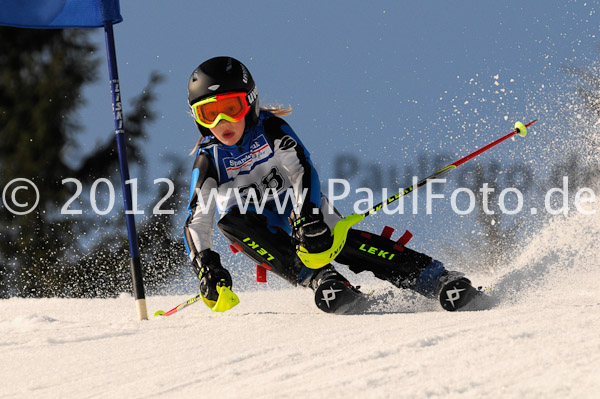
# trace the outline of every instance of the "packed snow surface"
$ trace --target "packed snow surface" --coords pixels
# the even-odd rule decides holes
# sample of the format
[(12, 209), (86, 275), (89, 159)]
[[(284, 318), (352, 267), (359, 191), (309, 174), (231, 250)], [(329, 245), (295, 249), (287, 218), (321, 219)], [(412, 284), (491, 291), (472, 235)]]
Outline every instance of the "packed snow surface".
[[(344, 316), (323, 314), (314, 307), (311, 292), (302, 289), (276, 290), (265, 288), (239, 293), (241, 304), (224, 314), (214, 314), (199, 302), (170, 317), (152, 317), (147, 321), (137, 321), (132, 297), (125, 295), (115, 299), (11, 299), (2, 301), (0, 320), (0, 398), (206, 398), (483, 398), (596, 398), (600, 388), (600, 247), (599, 243), (600, 213), (592, 216), (576, 214), (558, 218), (540, 232), (504, 270), (490, 274), (469, 274), (476, 283), (490, 286), (494, 304), (488, 310), (448, 313), (437, 305), (412, 294), (395, 289), (387, 304), (371, 314)], [(150, 312), (169, 309), (189, 298), (184, 296), (148, 297)], [(391, 290), (374, 279), (369, 280), (377, 290)]]

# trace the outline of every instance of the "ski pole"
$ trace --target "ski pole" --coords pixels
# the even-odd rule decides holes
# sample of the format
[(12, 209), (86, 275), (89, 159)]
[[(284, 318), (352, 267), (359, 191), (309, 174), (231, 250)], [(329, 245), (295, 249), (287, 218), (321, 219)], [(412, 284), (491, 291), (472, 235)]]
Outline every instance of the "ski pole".
[(375, 213), (383, 207), (384, 203), (387, 205), (395, 201), (401, 197), (425, 185), (429, 181), (445, 175), (457, 167), (463, 164), (500, 143), (517, 134), (525, 138), (527, 126), (528, 127), (532, 125), (538, 120), (534, 120), (526, 125), (524, 125), (520, 122), (515, 123), (515, 130), (479, 149), (466, 156), (443, 168), (429, 176), (417, 182), (416, 186), (410, 186), (403, 190), (402, 194), (399, 193), (376, 205), (372, 208), (362, 214), (365, 217)]
[(200, 300), (202, 300), (213, 312), (224, 312), (236, 306), (240, 301), (237, 295), (232, 291), (230, 287), (218, 284), (216, 288), (218, 295), (218, 297), (216, 301), (206, 299), (200, 294), (179, 305), (167, 312), (159, 310), (154, 313), (154, 316), (169, 316), (187, 307)]
[(154, 316), (169, 316), (177, 312), (186, 307), (191, 305), (202, 298), (200, 294), (196, 296), (179, 305), (172, 309), (167, 312), (165, 312), (161, 310), (157, 310), (154, 314)]
[(525, 125), (520, 122), (515, 122), (515, 129), (511, 132), (464, 157), (443, 168), (429, 176), (417, 182), (417, 184), (408, 187), (371, 208), (363, 213), (349, 215), (336, 223), (332, 231), (333, 237), (333, 244), (330, 249), (319, 253), (310, 253), (300, 245), (297, 250), (297, 255), (306, 267), (313, 269), (318, 269), (330, 263), (340, 253), (344, 246), (349, 229), (355, 224), (378, 211), (385, 205), (389, 205), (400, 198), (425, 185), (431, 180), (445, 175), (457, 167), (513, 136), (518, 134), (522, 137), (526, 137), (527, 128), (535, 123), (538, 120), (534, 120)]

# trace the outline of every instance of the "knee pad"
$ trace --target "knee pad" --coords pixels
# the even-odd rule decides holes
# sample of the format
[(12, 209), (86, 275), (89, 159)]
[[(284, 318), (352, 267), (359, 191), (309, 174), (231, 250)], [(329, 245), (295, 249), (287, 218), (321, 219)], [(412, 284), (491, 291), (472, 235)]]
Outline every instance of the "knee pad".
[(302, 266), (296, 254), (295, 247), (289, 235), (283, 231), (273, 233), (269, 230), (266, 217), (254, 212), (247, 212), (243, 215), (237, 207), (229, 211), (218, 223), (217, 226), (224, 236), (232, 243), (233, 247), (247, 256), (259, 265), (281, 277), (295, 286)]

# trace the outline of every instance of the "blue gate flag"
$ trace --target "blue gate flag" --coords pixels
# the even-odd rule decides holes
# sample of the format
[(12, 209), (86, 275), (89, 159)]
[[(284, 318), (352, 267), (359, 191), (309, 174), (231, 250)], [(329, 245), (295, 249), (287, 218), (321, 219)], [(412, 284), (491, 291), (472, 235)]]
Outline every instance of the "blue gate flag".
[(28, 28), (92, 28), (103, 27), (105, 22), (120, 23), (123, 19), (120, 13), (119, 0), (2, 0), (0, 6), (0, 25)]

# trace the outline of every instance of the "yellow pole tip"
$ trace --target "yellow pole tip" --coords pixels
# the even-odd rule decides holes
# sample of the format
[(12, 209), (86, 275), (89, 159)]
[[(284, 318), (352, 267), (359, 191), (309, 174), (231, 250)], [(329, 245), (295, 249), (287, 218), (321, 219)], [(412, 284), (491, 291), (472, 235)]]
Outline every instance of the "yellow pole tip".
[(522, 122), (518, 121), (517, 121), (514, 126), (515, 129), (519, 135), (519, 136), (524, 137), (525, 137), (527, 133), (527, 129), (525, 125)]

